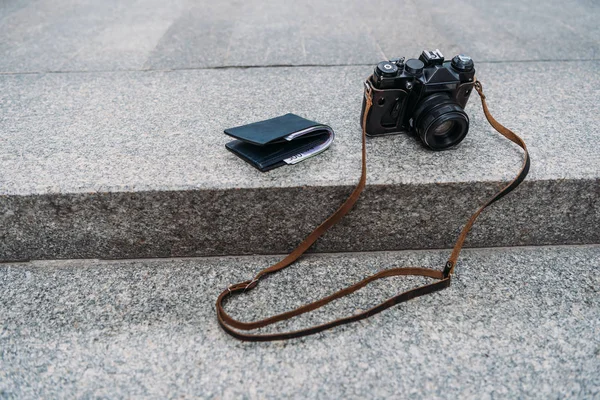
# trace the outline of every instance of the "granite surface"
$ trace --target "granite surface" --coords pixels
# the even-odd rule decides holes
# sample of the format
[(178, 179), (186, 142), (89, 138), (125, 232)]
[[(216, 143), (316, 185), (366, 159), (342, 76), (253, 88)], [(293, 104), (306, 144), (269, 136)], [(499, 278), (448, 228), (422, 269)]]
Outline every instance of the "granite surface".
[[(209, 190), (27, 196), (0, 196), (0, 261), (36, 259), (77, 258), (123, 258), (285, 253), (290, 251), (343, 202), (352, 188), (341, 186), (271, 189)], [(368, 187), (353, 211), (315, 243), (311, 251), (369, 251), (452, 247), (469, 215), (498, 188), (496, 184), (470, 183), (466, 184), (395, 185)], [(483, 213), (465, 242), (468, 247), (600, 243), (600, 181), (529, 181)]]
[(233, 0), (214, 1), (104, 0), (100, 2), (85, 0), (4, 0), (0, 6), (0, 71), (7, 72), (198, 68), (229, 66), (373, 64), (384, 54), (414, 56), (427, 47), (439, 48), (448, 53), (467, 52), (478, 60), (494, 61), (535, 60), (581, 60), (598, 59), (600, 47), (600, 29), (597, 23), (599, 4), (590, 0), (552, 0), (541, 3), (531, 0), (506, 0), (501, 2), (470, 0), (448, 0), (441, 4), (435, 0), (405, 1), (382, 0), (375, 3), (355, 0), (251, 1), (240, 2)]
[[(597, 398), (600, 394), (600, 247), (594, 246), (551, 247), (465, 250), (450, 289), (416, 299), (364, 321), (309, 337), (284, 343), (246, 344), (227, 336), (216, 323), (213, 303), (218, 293), (229, 284), (247, 279), (260, 269), (280, 259), (276, 256), (118, 261), (45, 261), (0, 265), (0, 398), (112, 397), (173, 398), (177, 397), (228, 398), (450, 398)], [(226, 309), (239, 319), (250, 320), (286, 310), (328, 294), (383, 268), (420, 265), (441, 268), (449, 251), (392, 252), (310, 255), (285, 271), (261, 281), (258, 288), (232, 300)], [(289, 329), (325, 321), (365, 309), (421, 281), (395, 278), (378, 282), (319, 311), (276, 328)]]
[[(0, 171), (0, 194), (86, 193), (99, 192), (354, 185), (358, 179), (360, 162), (360, 115), (363, 79), (373, 71), (371, 66), (358, 67), (313, 67), (174, 71), (7, 75), (0, 76), (0, 157), (3, 167)], [(600, 140), (596, 107), (600, 92), (600, 75), (595, 62), (478, 64), (478, 77), (482, 81), (494, 117), (522, 136), (530, 147), (532, 166), (529, 178), (533, 180), (596, 179), (600, 168), (600, 155), (593, 144)], [(368, 139), (369, 185), (406, 183), (421, 184), (452, 182), (496, 182), (513, 177), (521, 159), (521, 150), (495, 132), (485, 120), (477, 96), (473, 95), (466, 109), (471, 119), (470, 131), (461, 145), (450, 151), (432, 152), (425, 149), (412, 137), (404, 135)], [(262, 173), (243, 162), (223, 147), (231, 139), (222, 132), (226, 128), (277, 116), (290, 112), (330, 125), (337, 133), (331, 149), (318, 157), (296, 165)]]
[[(442, 4), (432, 1), (304, 1), (0, 0), (0, 319), (0, 398), (395, 398), (600, 398), (600, 247), (596, 245), (558, 247), (465, 249), (450, 289), (412, 301), (354, 325), (286, 343), (245, 344), (228, 337), (217, 327), (213, 301), (225, 286), (248, 278), (283, 256), (248, 256), (141, 260), (136, 258), (287, 252), (342, 202), (358, 179), (362, 81), (384, 55), (416, 57), (423, 48), (440, 48), (448, 57), (460, 52), (472, 55), (495, 117), (525, 138), (532, 155), (532, 170), (525, 184), (481, 216), (466, 244), (474, 247), (600, 243), (600, 164), (597, 104), (600, 99), (598, 3), (588, 0), (508, 1), (450, 0)], [(331, 293), (385, 267), (420, 265), (442, 268), (449, 251), (356, 252), (360, 251), (450, 247), (471, 210), (513, 176), (522, 159), (519, 150), (491, 131), (474, 97), (466, 109), (471, 118), (471, 132), (456, 150), (432, 154), (407, 135), (368, 140), (368, 188), (352, 213), (314, 245), (318, 252), (349, 251), (353, 253), (308, 254), (289, 270), (262, 281), (259, 288), (229, 302), (231, 314), (245, 320), (265, 317)], [(224, 128), (292, 112), (333, 126), (338, 138), (329, 151), (307, 162), (261, 174), (224, 150)], [(377, 282), (347, 298), (277, 328), (294, 329), (361, 311), (423, 280), (395, 278)], [(92, 258), (87, 260), (8, 262), (15, 259)], [(135, 258), (129, 261), (100, 261), (93, 258)]]
[[(424, 48), (439, 48), (447, 55), (463, 52), (473, 55), (494, 116), (524, 137), (532, 154), (532, 169), (525, 185), (481, 217), (466, 245), (491, 246), (598, 243), (600, 218), (600, 154), (596, 151), (600, 81), (596, 63), (600, 33), (597, 22), (598, 5), (588, 1), (550, 1), (541, 6), (530, 1), (447, 1), (442, 8), (434, 1), (365, 3), (360, 1), (220, 2), (161, 1), (11, 0), (0, 3), (0, 180), (0, 261), (63, 258), (120, 258), (282, 253), (290, 250), (342, 201), (357, 181), (360, 158), (359, 114), (363, 79), (372, 72), (372, 65), (386, 55), (416, 56)], [(433, 153), (424, 149), (415, 139), (406, 135), (368, 140), (369, 187), (354, 212), (313, 247), (317, 251), (360, 251), (450, 247), (466, 217), (481, 201), (514, 175), (522, 154), (489, 128), (474, 97), (467, 108), (472, 127), (465, 141), (453, 151)], [(332, 125), (338, 137), (330, 150), (315, 159), (262, 174), (224, 150), (223, 129), (289, 112)]]
[[(0, 260), (71, 258), (120, 258), (282, 253), (288, 251), (340, 204), (358, 178), (360, 159), (360, 84), (370, 67), (301, 67), (157, 72), (123, 72), (16, 75), (0, 75), (0, 161)], [(494, 116), (524, 137), (532, 155), (532, 170), (524, 185), (484, 214), (466, 245), (475, 246), (598, 243), (600, 218), (600, 155), (593, 144), (599, 140), (596, 109), (600, 79), (594, 62), (483, 63), (478, 66)], [(314, 246), (317, 251), (358, 251), (450, 247), (469, 213), (504, 182), (512, 178), (521, 162), (521, 152), (488, 126), (475, 97), (466, 108), (471, 118), (471, 132), (457, 149), (435, 153), (425, 150), (413, 137), (403, 136), (368, 139), (368, 188), (353, 213)], [(330, 150), (312, 160), (261, 174), (225, 150), (224, 128), (278, 115), (291, 111), (333, 126), (338, 137)]]

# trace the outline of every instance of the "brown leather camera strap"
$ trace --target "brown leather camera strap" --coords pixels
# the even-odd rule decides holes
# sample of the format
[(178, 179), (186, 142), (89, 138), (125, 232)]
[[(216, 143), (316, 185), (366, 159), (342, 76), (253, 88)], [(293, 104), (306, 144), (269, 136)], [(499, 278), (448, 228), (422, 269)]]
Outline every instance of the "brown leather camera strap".
[[(318, 238), (347, 214), (356, 202), (365, 186), (367, 173), (366, 162), (366, 121), (371, 105), (371, 93), (368, 84), (365, 90), (366, 105), (363, 117), (362, 144), (362, 173), (358, 184), (345, 202), (328, 218), (311, 233), (300, 245), (281, 261), (259, 272), (253, 279), (232, 285), (223, 291), (217, 299), (216, 306), (218, 322), (225, 331), (236, 338), (247, 341), (267, 341), (291, 339), (309, 335), (341, 325), (367, 318), (395, 305), (420, 296), (438, 291), (449, 286), (456, 263), (464, 242), (474, 222), (484, 209), (516, 188), (525, 178), (529, 170), (530, 160), (525, 143), (521, 138), (495, 120), (489, 112), (480, 81), (475, 81), (474, 86), (481, 98), (484, 114), (494, 129), (523, 149), (525, 153), (525, 158), (521, 169), (516, 178), (482, 205), (469, 219), (459, 235), (453, 250), (443, 270), (418, 267), (395, 268), (383, 270), (355, 284), (316, 301), (287, 312), (254, 322), (244, 322), (234, 319), (225, 312), (223, 305), (226, 298), (254, 289), (263, 277), (288, 267), (307, 251)], [(285, 320), (292, 318), (319, 308), (335, 300), (348, 295), (379, 279), (395, 276), (409, 276), (433, 277), (434, 282), (403, 292), (364, 312), (300, 330), (270, 334), (248, 334), (240, 332), (261, 328)]]

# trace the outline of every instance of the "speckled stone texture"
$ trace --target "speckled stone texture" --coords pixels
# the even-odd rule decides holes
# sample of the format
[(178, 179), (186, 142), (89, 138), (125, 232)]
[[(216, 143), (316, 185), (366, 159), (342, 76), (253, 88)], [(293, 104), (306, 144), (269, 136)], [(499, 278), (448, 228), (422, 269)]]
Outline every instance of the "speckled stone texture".
[[(361, 80), (371, 72), (371, 66), (357, 67), (322, 67), (8, 75), (0, 75), (0, 161), (0, 259), (104, 258), (281, 253), (291, 249), (342, 202), (358, 179), (360, 159), (360, 128)], [(466, 244), (470, 246), (600, 243), (600, 183), (600, 155), (593, 144), (599, 141), (596, 110), (600, 83), (596, 62), (532, 62), (528, 63), (482, 63), (477, 65), (494, 116), (524, 137), (532, 153), (532, 170), (524, 185), (485, 213)], [(414, 138), (403, 136), (368, 139), (369, 174), (367, 191), (352, 214), (315, 245), (316, 251), (353, 251), (450, 247), (467, 216), (489, 195), (517, 173), (521, 160), (520, 150), (492, 130), (484, 118), (475, 96), (466, 109), (471, 117), (471, 132), (456, 150), (434, 153), (424, 149)], [(293, 112), (330, 125), (337, 131), (336, 142), (325, 154), (297, 165), (261, 174), (225, 150), (224, 128), (286, 113)]]
[[(291, 398), (481, 398), (597, 398), (600, 394), (600, 279), (600, 246), (571, 246), (561, 247), (470, 249), (464, 252), (451, 287), (438, 293), (416, 299), (359, 323), (290, 342), (253, 344), (239, 342), (223, 333), (215, 321), (214, 299), (225, 286), (248, 278), (280, 257), (275, 256), (119, 261), (41, 261), (0, 266), (0, 398), (110, 397)], [(390, 252), (308, 255), (286, 270), (261, 282), (258, 288), (232, 300), (227, 308), (234, 316), (247, 320), (264, 317), (315, 300), (383, 268), (420, 265), (441, 268), (449, 251)], [(278, 328), (298, 328), (365, 309), (422, 280), (394, 278), (375, 283), (347, 298)]]
[(600, 48), (600, 30), (597, 22), (598, 4), (592, 0), (547, 0), (542, 5), (536, 0), (507, 0), (501, 1), (447, 0), (442, 3), (432, 0), (406, 1), (382, 0), (375, 3), (355, 0), (249, 1), (125, 0), (3, 0), (0, 4), (0, 70), (4, 72), (192, 68), (250, 65), (313, 65), (370, 64), (378, 62), (383, 53), (390, 54), (402, 50), (409, 56), (427, 47), (437, 47), (449, 53), (467, 52), (479, 60), (493, 61), (514, 60), (597, 59)]

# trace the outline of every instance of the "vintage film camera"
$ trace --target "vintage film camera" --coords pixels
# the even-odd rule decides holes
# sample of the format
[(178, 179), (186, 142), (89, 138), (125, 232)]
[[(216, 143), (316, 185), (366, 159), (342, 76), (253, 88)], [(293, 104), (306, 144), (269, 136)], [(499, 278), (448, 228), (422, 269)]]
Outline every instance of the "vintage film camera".
[[(408, 132), (413, 133), (420, 138), (424, 145), (433, 150), (443, 150), (456, 145), (462, 141), (468, 132), (469, 119), (464, 109), (473, 88), (475, 77), (474, 63), (470, 57), (463, 55), (457, 55), (450, 61), (446, 61), (440, 50), (430, 51), (425, 50), (418, 59), (396, 59), (380, 62), (375, 68), (374, 74), (365, 82), (367, 95), (371, 96), (372, 106), (366, 121), (366, 133), (370, 136), (375, 136)], [(366, 99), (363, 99), (361, 118), (365, 111)]]

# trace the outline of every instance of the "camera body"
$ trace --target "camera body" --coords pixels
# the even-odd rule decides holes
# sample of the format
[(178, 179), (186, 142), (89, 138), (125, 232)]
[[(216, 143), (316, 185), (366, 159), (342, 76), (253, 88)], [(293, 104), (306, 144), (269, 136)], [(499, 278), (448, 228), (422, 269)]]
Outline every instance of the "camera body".
[[(366, 95), (371, 97), (372, 106), (366, 121), (366, 135), (373, 136), (412, 132), (421, 139), (424, 145), (433, 150), (443, 150), (462, 142), (468, 131), (469, 119), (464, 110), (474, 85), (475, 77), (474, 63), (470, 57), (463, 55), (457, 55), (450, 61), (446, 61), (440, 50), (430, 51), (425, 50), (418, 59), (395, 59), (381, 62), (376, 66), (373, 74), (366, 82)], [(365, 111), (366, 99), (363, 99), (361, 118)]]

